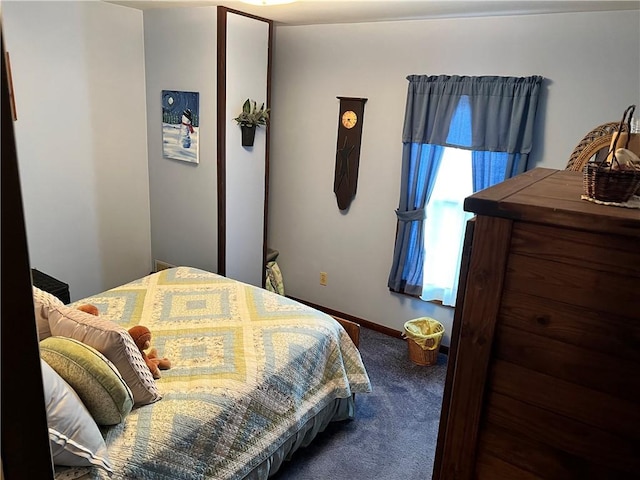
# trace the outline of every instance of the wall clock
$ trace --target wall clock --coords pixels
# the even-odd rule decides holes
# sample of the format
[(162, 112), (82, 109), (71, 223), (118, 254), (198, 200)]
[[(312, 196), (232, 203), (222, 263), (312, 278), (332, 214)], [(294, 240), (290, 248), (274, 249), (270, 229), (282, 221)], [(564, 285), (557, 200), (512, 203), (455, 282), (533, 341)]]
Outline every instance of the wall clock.
[(334, 189), (339, 209), (346, 210), (355, 196), (357, 188), (358, 173), (364, 109), (367, 98), (337, 97), (340, 101), (336, 154), (334, 182)]

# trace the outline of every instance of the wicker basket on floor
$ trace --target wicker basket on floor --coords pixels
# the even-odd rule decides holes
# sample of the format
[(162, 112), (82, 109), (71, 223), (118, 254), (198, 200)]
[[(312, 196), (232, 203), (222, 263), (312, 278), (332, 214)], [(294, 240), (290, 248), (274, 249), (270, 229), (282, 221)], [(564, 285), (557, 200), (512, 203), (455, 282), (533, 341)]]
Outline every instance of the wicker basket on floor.
[(436, 320), (428, 317), (421, 317), (409, 321), (404, 324), (404, 329), (403, 336), (407, 339), (409, 352), (409, 358), (413, 363), (423, 366), (433, 365), (437, 363), (438, 354), (441, 341), (444, 334), (444, 326)]

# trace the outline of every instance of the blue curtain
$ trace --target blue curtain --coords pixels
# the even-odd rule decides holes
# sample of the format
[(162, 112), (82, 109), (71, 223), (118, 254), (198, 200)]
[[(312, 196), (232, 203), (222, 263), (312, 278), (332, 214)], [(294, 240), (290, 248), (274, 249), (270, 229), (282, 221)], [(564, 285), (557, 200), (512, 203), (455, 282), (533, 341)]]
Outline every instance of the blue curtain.
[[(539, 93), (543, 78), (539, 76), (523, 77), (483, 77), (410, 75), (403, 131), (403, 164), (401, 182), (401, 196), (397, 212), (398, 222), (393, 262), (387, 286), (393, 291), (416, 295), (422, 292), (423, 224), (425, 207), (434, 183), (442, 153), (428, 155), (427, 166), (411, 166), (423, 155), (414, 155), (414, 150), (438, 152), (437, 147), (450, 146), (473, 150), (474, 190), (484, 188), (525, 170), (532, 143), (534, 123)], [(471, 135), (455, 135), (454, 131), (465, 123), (464, 118), (456, 119), (460, 102), (468, 102), (471, 116)], [(415, 195), (421, 182), (425, 182), (425, 196)]]
[(473, 188), (474, 193), (494, 185), (519, 174), (524, 171), (523, 166), (527, 163), (522, 158), (522, 154), (509, 154), (504, 152), (472, 151)]
[[(539, 76), (525, 77), (499, 77), (489, 76), (483, 77), (410, 75), (408, 92), (403, 133), (403, 142), (420, 143), (468, 148), (475, 151), (489, 151), (528, 154), (531, 149), (535, 117), (540, 88), (543, 79)], [(472, 140), (470, 145), (461, 145), (449, 144), (447, 140), (452, 118), (456, 111), (461, 96), (468, 96), (471, 107)]]
[(474, 193), (501, 182), (505, 180), (505, 173), (507, 170), (507, 161), (508, 154), (502, 152), (472, 151), (472, 158), (473, 189)]
[(403, 158), (402, 177), (409, 181), (402, 183), (400, 205), (396, 212), (398, 223), (393, 263), (397, 266), (389, 278), (389, 287), (395, 291), (400, 291), (413, 295), (420, 295), (422, 291), (422, 277), (424, 256), (423, 239), (423, 223), (425, 216), (425, 207), (431, 195), (444, 149), (442, 146), (413, 143), (405, 143), (403, 147)]

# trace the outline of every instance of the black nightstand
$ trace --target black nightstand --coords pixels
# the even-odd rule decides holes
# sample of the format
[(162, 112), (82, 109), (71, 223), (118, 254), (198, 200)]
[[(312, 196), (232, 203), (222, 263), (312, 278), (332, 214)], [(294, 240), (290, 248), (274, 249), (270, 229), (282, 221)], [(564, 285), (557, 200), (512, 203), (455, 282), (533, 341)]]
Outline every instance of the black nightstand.
[(70, 303), (70, 298), (69, 285), (36, 269), (32, 269), (32, 280), (34, 286), (42, 290), (50, 293), (60, 299), (63, 303), (67, 304)]

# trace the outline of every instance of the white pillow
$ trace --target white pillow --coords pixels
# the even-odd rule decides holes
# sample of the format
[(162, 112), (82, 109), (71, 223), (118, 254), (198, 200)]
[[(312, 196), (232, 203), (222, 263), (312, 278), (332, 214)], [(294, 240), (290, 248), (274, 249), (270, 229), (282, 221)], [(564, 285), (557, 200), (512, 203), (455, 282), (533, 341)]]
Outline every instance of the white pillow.
[(161, 398), (154, 379), (138, 348), (127, 330), (107, 318), (92, 315), (76, 309), (62, 305), (52, 307), (49, 314), (49, 322), (52, 335), (72, 338), (92, 347), (102, 354), (113, 363), (133, 394), (135, 405), (139, 406), (155, 402)]
[(34, 308), (38, 337), (40, 341), (52, 336), (49, 324), (49, 312), (51, 307), (64, 305), (64, 303), (57, 297), (32, 285), (33, 294)]
[(105, 443), (98, 427), (84, 405), (73, 390), (45, 361), (41, 359), (41, 364), (51, 452), (55, 465), (75, 466), (95, 466), (101, 468), (110, 473), (113, 471), (109, 460)]

